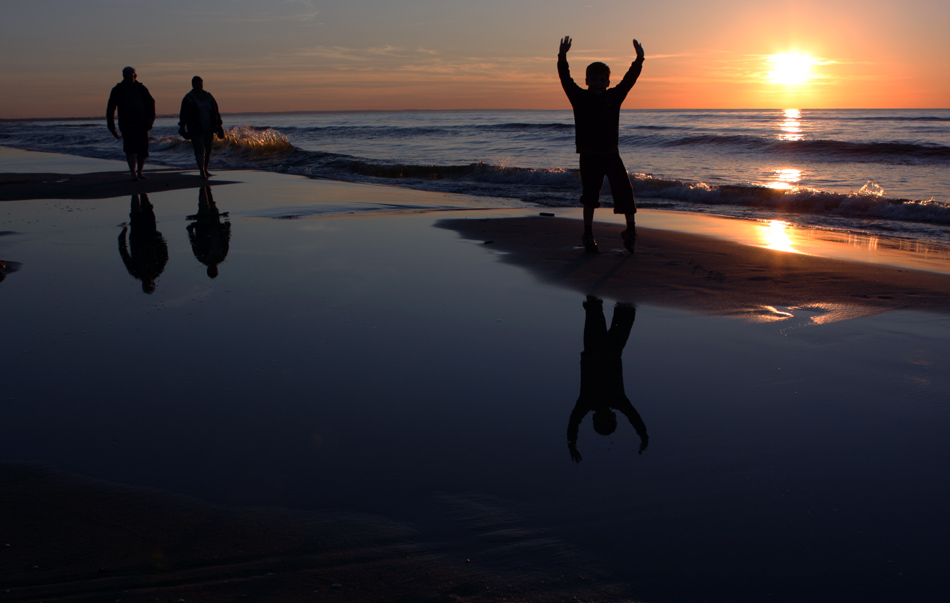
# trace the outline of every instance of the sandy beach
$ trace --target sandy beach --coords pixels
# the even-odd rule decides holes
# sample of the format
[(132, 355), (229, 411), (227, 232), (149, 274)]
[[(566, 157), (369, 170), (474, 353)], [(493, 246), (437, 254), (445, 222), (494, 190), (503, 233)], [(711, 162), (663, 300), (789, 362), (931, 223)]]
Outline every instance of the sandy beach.
[[(803, 230), (790, 233), (810, 254), (753, 245), (737, 222), (642, 211), (636, 256), (621, 252), (620, 225), (606, 210), (594, 228), (602, 253), (586, 255), (580, 247), (580, 211), (483, 204), (466, 197), (252, 172), (221, 172), (206, 190), (194, 171), (147, 170), (148, 181), (131, 182), (118, 163), (88, 161), (66, 170), (54, 155), (0, 149), (10, 170), (0, 175), (0, 259), (11, 266), (1, 284), (5, 419), (0, 430), (1, 595), (12, 601), (179, 600), (508, 601), (656, 601), (867, 600), (941, 600), (950, 491), (943, 476), (950, 390), (950, 266), (940, 249), (908, 250), (886, 242), (858, 249), (874, 259), (855, 261), (856, 246)], [(636, 320), (622, 353), (625, 390), (651, 434), (645, 451), (622, 416), (615, 434), (602, 438), (581, 422), (582, 463), (574, 463), (565, 446), (565, 430), (577, 396), (588, 295), (602, 299), (608, 325), (616, 303), (636, 307)], [(149, 293), (121, 248), (143, 194), (166, 252)], [(207, 268), (215, 244), (215, 276)]]

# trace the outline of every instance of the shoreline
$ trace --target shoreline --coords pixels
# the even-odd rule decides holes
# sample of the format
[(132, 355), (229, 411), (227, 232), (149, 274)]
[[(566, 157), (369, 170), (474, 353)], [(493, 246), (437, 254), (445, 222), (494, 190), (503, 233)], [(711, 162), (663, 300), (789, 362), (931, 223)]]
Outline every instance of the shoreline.
[(552, 217), (514, 217), (490, 219), (467, 218), (442, 220), (439, 226), (458, 232), (463, 238), (484, 242), (502, 254), (501, 260), (525, 269), (541, 281), (616, 300), (678, 307), (703, 313), (741, 317), (757, 321), (781, 320), (794, 310), (815, 312), (817, 320), (842, 319), (894, 310), (921, 310), (950, 314), (950, 275), (779, 251), (696, 234), (638, 227), (637, 253), (632, 256), (623, 252), (620, 233), (625, 227), (617, 224), (595, 224), (595, 231), (602, 250), (601, 254), (585, 254), (563, 244), (580, 238), (580, 229), (576, 221)]
[(148, 169), (144, 180), (132, 180), (124, 174), (125, 178), (113, 172), (98, 172), (82, 174), (50, 173), (0, 173), (0, 202), (37, 200), (42, 199), (73, 200), (85, 200), (109, 198), (143, 193), (149, 194), (172, 190), (191, 188), (199, 188), (204, 186), (234, 184), (236, 180), (205, 180), (195, 174), (189, 174), (177, 169)]

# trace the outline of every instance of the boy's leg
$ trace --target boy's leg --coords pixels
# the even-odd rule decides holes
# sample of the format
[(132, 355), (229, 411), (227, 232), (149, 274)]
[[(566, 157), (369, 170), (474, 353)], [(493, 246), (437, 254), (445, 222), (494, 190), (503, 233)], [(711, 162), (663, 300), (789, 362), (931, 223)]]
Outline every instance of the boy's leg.
[(608, 334), (603, 308), (603, 301), (595, 296), (588, 295), (583, 305), (585, 312), (584, 341), (584, 350), (589, 352), (592, 351), (603, 351)]
[(597, 246), (593, 236), (592, 228), (594, 211), (600, 204), (599, 199), (605, 173), (601, 155), (580, 154), (579, 162), (582, 185), (582, 194), (580, 200), (583, 206), (584, 231), (583, 240), (585, 250), (589, 252), (598, 252)]
[(629, 175), (618, 153), (612, 156), (607, 166), (606, 175), (609, 181), (614, 202), (614, 213), (624, 215), (626, 220), (627, 228), (621, 235), (626, 249), (633, 254), (636, 236), (635, 223), (636, 206), (635, 197)]
[(635, 320), (636, 312), (634, 307), (628, 304), (619, 303), (615, 306), (608, 335), (611, 344), (617, 353), (621, 353), (629, 337), (631, 329)]
[[(630, 178), (619, 154), (611, 155), (605, 166), (605, 174), (609, 182), (614, 203), (614, 213), (627, 216), (631, 216), (637, 212), (635, 197)], [(629, 217), (628, 222), (633, 219)]]

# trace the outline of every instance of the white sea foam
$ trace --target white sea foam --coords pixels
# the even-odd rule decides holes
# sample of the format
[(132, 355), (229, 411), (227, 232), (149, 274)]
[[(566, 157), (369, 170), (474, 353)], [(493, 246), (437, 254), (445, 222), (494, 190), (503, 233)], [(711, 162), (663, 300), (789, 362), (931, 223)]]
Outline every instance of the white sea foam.
[[(948, 238), (945, 226), (950, 223), (950, 130), (949, 110), (855, 111), (802, 111), (798, 114), (795, 137), (783, 133), (785, 114), (781, 111), (624, 111), (621, 117), (621, 153), (633, 176), (634, 187), (642, 205), (745, 216), (782, 214), (793, 221), (867, 229), (869, 221), (888, 221), (887, 230), (902, 236)], [(495, 111), (225, 116), (225, 139), (217, 141), (212, 162), (219, 167), (279, 171), (309, 176), (523, 200), (551, 206), (577, 205), (580, 186), (573, 143), (573, 115), (568, 111)], [(100, 119), (50, 122), (0, 122), (0, 143), (22, 148), (113, 158), (121, 155), (120, 147), (109, 135)], [(194, 164), (190, 144), (178, 137), (176, 118), (160, 118), (152, 131), (151, 162), (187, 168)]]

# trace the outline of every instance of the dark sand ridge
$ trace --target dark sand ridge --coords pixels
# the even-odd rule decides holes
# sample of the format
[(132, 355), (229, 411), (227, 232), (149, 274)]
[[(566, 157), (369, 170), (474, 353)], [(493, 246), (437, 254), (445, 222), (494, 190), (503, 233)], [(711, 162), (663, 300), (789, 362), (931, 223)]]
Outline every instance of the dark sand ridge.
[(2, 538), (0, 545), (0, 598), (19, 601), (236, 601), (243, 600), (285, 602), (331, 599), (335, 601), (564, 601), (568, 600), (605, 601), (622, 599), (622, 589), (600, 580), (576, 560), (561, 558), (538, 574), (485, 568), (477, 558), (449, 557), (420, 542), (411, 528), (380, 518), (353, 514), (309, 513), (273, 508), (235, 508), (210, 505), (191, 498), (145, 489), (125, 487), (61, 473), (39, 463), (0, 463)]
[[(210, 183), (196, 174), (184, 173), (179, 170), (146, 170), (146, 180), (135, 181), (125, 172), (103, 172), (80, 174), (42, 173), (0, 173), (0, 201), (16, 201), (36, 199), (104, 199), (144, 193), (148, 194), (171, 190), (201, 187)], [(215, 178), (211, 183), (215, 185), (230, 184), (234, 182)]]
[(620, 224), (597, 224), (597, 234), (601, 254), (585, 254), (571, 243), (579, 242), (580, 225), (576, 220), (550, 217), (481, 218), (440, 220), (439, 226), (459, 232), (463, 238), (490, 243), (490, 248), (504, 253), (503, 261), (524, 268), (545, 282), (620, 301), (643, 302), (715, 314), (763, 318), (775, 315), (774, 307), (849, 307), (855, 315), (902, 309), (950, 313), (950, 276), (880, 265), (830, 259), (739, 244), (722, 239), (665, 230), (640, 228), (636, 256), (621, 253)]

